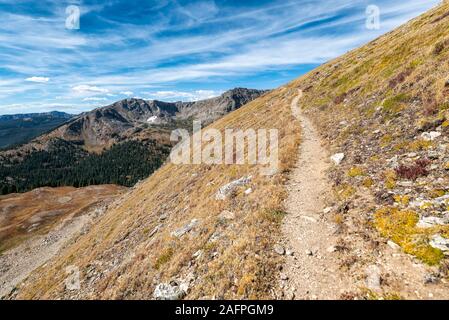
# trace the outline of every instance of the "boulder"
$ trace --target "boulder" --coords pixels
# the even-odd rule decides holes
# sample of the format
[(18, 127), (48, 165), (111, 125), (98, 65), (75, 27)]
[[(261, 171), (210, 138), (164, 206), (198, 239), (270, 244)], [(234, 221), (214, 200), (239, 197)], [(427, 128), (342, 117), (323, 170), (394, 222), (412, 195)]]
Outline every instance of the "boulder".
[(433, 141), (440, 137), (442, 135), (441, 133), (436, 131), (431, 131), (433, 132), (426, 132), (422, 133), (421, 137), (425, 140), (428, 141)]
[(179, 229), (178, 229), (171, 233), (174, 237), (180, 238), (190, 231), (197, 225), (198, 225), (199, 221), (198, 219), (193, 219), (190, 223)]
[(243, 177), (228, 184), (220, 188), (216, 194), (216, 200), (225, 200), (231, 196), (235, 191), (235, 189), (241, 186), (243, 186), (247, 184), (252, 180), (252, 176), (247, 176), (249, 177)]
[(430, 241), (430, 246), (431, 246), (442, 251), (446, 254), (448, 254), (449, 252), (449, 239), (443, 238), (441, 235), (437, 234), (439, 235), (434, 235)]
[(156, 300), (169, 300), (173, 301), (175, 300), (179, 300), (183, 298), (187, 295), (188, 289), (188, 284), (186, 283), (182, 283), (178, 284), (176, 281), (172, 281), (170, 284), (164, 283), (157, 285), (154, 291), (153, 296)]

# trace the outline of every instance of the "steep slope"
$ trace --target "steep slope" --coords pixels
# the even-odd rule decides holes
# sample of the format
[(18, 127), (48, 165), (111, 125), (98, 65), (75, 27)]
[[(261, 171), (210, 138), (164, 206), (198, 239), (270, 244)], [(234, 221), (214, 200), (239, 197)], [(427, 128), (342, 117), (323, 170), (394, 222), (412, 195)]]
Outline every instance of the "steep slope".
[[(332, 251), (339, 262), (339, 269), (357, 289), (341, 292), (341, 299), (364, 298), (447, 298), (449, 228), (447, 222), (449, 177), (448, 138), (449, 104), (447, 80), (449, 73), (449, 4), (444, 4), (363, 47), (326, 64), (282, 88), (275, 90), (227, 116), (211, 126), (222, 131), (226, 128), (278, 128), (280, 136), (279, 150), (281, 169), (275, 176), (260, 176), (259, 166), (219, 165), (181, 165), (167, 164), (134, 190), (124, 201), (108, 211), (92, 228), (56, 259), (38, 270), (13, 293), (9, 298), (152, 298), (159, 293), (162, 283), (179, 289), (188, 286), (187, 298), (249, 298), (280, 297), (274, 287), (283, 263), (280, 253), (285, 251), (275, 244), (280, 234), (280, 227), (285, 208), (282, 200), (287, 198), (285, 187), (290, 171), (295, 165), (299, 140), (299, 125), (289, 106), (300, 90), (304, 93), (300, 104), (317, 129), (331, 154), (344, 153), (344, 161), (330, 169), (327, 174), (334, 192), (325, 200), (328, 207), (319, 217), (334, 225), (337, 242)], [(71, 291), (64, 287), (65, 268), (71, 265), (80, 268), (82, 283), (81, 290)], [(252, 175), (245, 186), (238, 187), (233, 196), (222, 201), (216, 198), (217, 191), (229, 182)]]
[[(226, 128), (242, 129), (253, 128), (270, 128), (279, 130), (280, 158), (280, 171), (274, 176), (261, 176), (259, 165), (176, 165), (169, 163), (154, 173), (150, 179), (138, 185), (124, 201), (107, 211), (101, 220), (97, 221), (89, 232), (77, 239), (75, 245), (67, 249), (58, 259), (37, 271), (30, 280), (33, 284), (26, 285), (26, 291), (20, 292), (20, 296), (32, 298), (56, 297), (77, 298), (152, 298), (156, 284), (192, 277), (190, 298), (215, 297), (231, 298), (236, 296), (267, 297), (271, 295), (270, 282), (274, 281), (276, 264), (280, 259), (271, 249), (278, 226), (283, 216), (282, 201), (287, 168), (292, 167), (299, 138), (298, 128), (290, 111), (290, 91), (285, 88), (269, 93), (216, 122), (213, 127), (222, 131)], [(64, 271), (67, 265), (79, 267), (83, 275), (82, 291), (66, 291), (63, 282), (66, 276)], [(252, 176), (251, 181), (235, 190), (235, 194), (225, 200), (216, 200), (217, 191), (223, 186), (237, 179)], [(193, 229), (187, 228), (184, 235), (182, 229), (189, 224)], [(251, 186), (254, 191), (244, 193)]]
[(26, 143), (35, 138), (54, 129), (74, 117), (73, 116), (62, 112), (51, 112), (47, 113), (26, 114), (10, 115), (6, 115), (0, 116), (0, 148), (5, 148), (17, 144)]

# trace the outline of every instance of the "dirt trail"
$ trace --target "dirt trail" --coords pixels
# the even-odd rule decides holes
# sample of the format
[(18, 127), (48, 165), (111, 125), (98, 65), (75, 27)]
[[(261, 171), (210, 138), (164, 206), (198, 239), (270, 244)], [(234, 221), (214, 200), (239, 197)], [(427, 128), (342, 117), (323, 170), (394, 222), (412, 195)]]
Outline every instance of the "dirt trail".
[(331, 191), (326, 175), (326, 171), (330, 165), (329, 156), (321, 144), (319, 136), (312, 124), (302, 113), (298, 105), (303, 92), (299, 92), (298, 96), (292, 101), (292, 111), (295, 117), (300, 121), (302, 128), (302, 138), (299, 150), (299, 159), (296, 167), (292, 173), (288, 187), (289, 196), (285, 203), (288, 215), (284, 220), (282, 228), (286, 248), (293, 252), (293, 256), (288, 256), (282, 277), (284, 279), (281, 284), (287, 297), (298, 299), (338, 299), (344, 291), (351, 291), (351, 285), (345, 282), (345, 277), (340, 273), (338, 261), (333, 248), (336, 244), (336, 240), (334, 224), (328, 221), (323, 213), (325, 206), (325, 196)]

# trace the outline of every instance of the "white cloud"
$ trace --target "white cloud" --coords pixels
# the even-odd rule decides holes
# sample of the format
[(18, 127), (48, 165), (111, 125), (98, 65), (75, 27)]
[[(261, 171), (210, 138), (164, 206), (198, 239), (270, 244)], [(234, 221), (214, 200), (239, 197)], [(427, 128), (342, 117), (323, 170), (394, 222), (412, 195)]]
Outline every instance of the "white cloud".
[(29, 82), (41, 83), (45, 83), (49, 82), (50, 78), (46, 77), (32, 76), (34, 77), (30, 77), (26, 79), (25, 80)]
[[(64, 28), (65, 4), (51, 0), (53, 15), (42, 16), (26, 11), (14, 14), (0, 10), (0, 41), (1, 45), (0, 66), (13, 72), (0, 80), (0, 112), (10, 104), (21, 102), (23, 108), (47, 108), (41, 103), (51, 95), (83, 110), (103, 97), (112, 97), (143, 95), (143, 91), (154, 91), (147, 94), (155, 99), (191, 101), (208, 98), (221, 94), (210, 90), (190, 91), (184, 88), (191, 82), (196, 82), (194, 88), (201, 87), (202, 82), (209, 88), (214, 85), (222, 87), (225, 79), (231, 88), (236, 85), (231, 81), (240, 76), (255, 76), (272, 71), (293, 71), (300, 64), (320, 64), (377, 37), (436, 4), (438, 0), (414, 0), (406, 2), (395, 0), (380, 0), (375, 2), (382, 8), (381, 31), (371, 32), (365, 29), (364, 3), (351, 0), (331, 0), (318, 2), (307, 0), (274, 0), (259, 6), (253, 6), (243, 2), (238, 10), (214, 0), (201, 0), (181, 5), (171, 0), (160, 0), (157, 5), (170, 6), (170, 14), (161, 15), (144, 23), (123, 22), (106, 15), (98, 16), (110, 27), (98, 33), (67, 32)], [(277, 78), (264, 78), (263, 86), (278, 85)], [(86, 8), (83, 4), (83, 11), (101, 12), (103, 5)], [(129, 51), (131, 42), (140, 44)], [(37, 77), (24, 78), (34, 74), (47, 77)], [(182, 87), (176, 87), (177, 82), (183, 82)], [(52, 87), (41, 84), (51, 82)]]
[(78, 86), (71, 87), (73, 91), (80, 94), (90, 94), (94, 93), (96, 94), (100, 93), (104, 94), (109, 92), (109, 90), (95, 86), (87, 85), (78, 85)]
[(187, 101), (195, 101), (208, 99), (219, 96), (223, 92), (212, 90), (198, 90), (190, 92), (184, 91), (178, 91), (166, 91), (146, 92), (145, 94), (152, 99), (156, 99), (168, 101), (180, 101), (178, 100)]
[(103, 97), (86, 97), (88, 98), (84, 98), (83, 101), (106, 101), (109, 100)]

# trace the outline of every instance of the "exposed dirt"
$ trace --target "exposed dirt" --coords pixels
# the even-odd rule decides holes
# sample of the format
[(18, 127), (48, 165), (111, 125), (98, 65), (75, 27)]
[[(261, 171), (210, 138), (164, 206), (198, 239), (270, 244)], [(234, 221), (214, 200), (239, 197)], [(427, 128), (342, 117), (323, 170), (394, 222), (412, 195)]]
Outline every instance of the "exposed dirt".
[(106, 204), (117, 195), (123, 192), (126, 188), (112, 186), (96, 186), (78, 189), (72, 188), (52, 188), (37, 189), (27, 194), (20, 194), (3, 197), (0, 207), (2, 211), (2, 230), (14, 230), (10, 234), (10, 239), (4, 231), (4, 241), (8, 241), (10, 246), (14, 246), (0, 255), (0, 299), (8, 294), (35, 269), (44, 264), (58, 253), (71, 239), (85, 230), (95, 217), (103, 213)]
[(287, 257), (283, 278), (288, 278), (287, 283), (282, 284), (287, 295), (300, 299), (338, 299), (344, 291), (350, 290), (351, 286), (339, 270), (339, 262), (334, 252), (329, 252), (329, 248), (336, 246), (337, 239), (335, 235), (335, 224), (329, 222), (322, 214), (325, 206), (325, 196), (329, 193), (330, 187), (325, 174), (330, 165), (326, 151), (321, 145), (319, 136), (311, 123), (306, 117), (302, 116), (298, 103), (301, 93), (292, 101), (292, 113), (300, 120), (302, 127), (302, 143), (299, 150), (299, 160), (296, 167), (292, 173), (288, 187), (289, 196), (286, 202), (287, 216), (284, 221), (282, 229), (286, 240), (286, 246), (293, 252), (293, 256)]
[(114, 185), (102, 185), (83, 188), (64, 187), (56, 188), (41, 188), (25, 193), (0, 196), (0, 252), (11, 249), (26, 240), (35, 235), (43, 235), (51, 230), (64, 219), (69, 216), (75, 216), (87, 212), (89, 208), (102, 201), (118, 195), (126, 189), (122, 187)]

